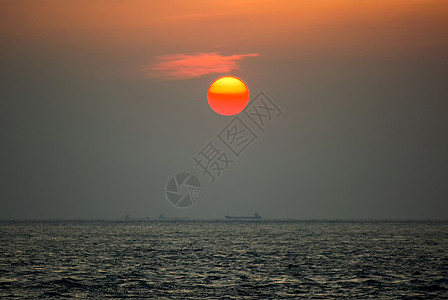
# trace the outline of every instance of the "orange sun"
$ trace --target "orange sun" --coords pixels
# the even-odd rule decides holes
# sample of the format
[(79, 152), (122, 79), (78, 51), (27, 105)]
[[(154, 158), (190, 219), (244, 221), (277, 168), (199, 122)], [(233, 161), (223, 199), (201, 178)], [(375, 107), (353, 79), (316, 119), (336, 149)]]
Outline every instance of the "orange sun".
[(232, 76), (226, 76), (218, 79), (212, 83), (208, 90), (207, 97), (208, 102), (210, 107), (217, 113), (221, 115), (228, 116), (236, 115), (245, 109), (249, 101), (249, 91), (247, 87), (244, 82), (240, 79)]

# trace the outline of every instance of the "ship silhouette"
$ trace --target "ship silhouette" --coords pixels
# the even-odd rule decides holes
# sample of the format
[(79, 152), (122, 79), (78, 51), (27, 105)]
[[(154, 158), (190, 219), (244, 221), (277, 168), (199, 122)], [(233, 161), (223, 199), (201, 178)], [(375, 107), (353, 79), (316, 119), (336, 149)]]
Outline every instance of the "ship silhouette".
[(132, 217), (128, 214), (123, 217), (124, 222), (125, 221), (143, 221), (151, 219), (148, 217)]
[(189, 217), (167, 217), (163, 214), (160, 214), (159, 218), (157, 219), (162, 220), (189, 220)]
[(226, 215), (225, 218), (227, 220), (259, 220), (263, 218), (257, 213), (253, 213), (255, 214), (252, 216), (232, 216)]

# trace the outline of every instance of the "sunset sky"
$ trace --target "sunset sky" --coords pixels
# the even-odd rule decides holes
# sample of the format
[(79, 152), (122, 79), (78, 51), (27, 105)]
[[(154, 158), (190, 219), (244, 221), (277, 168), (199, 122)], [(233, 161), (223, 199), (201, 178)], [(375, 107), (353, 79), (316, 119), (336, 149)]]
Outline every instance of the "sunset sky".
[[(328, 219), (448, 219), (448, 0), (292, 0), (288, 1), (252, 0), (227, 1), (59, 0), (0, 0), (0, 120), (1, 124), (0, 219), (97, 218), (120, 218), (127, 214), (138, 217), (158, 215), (219, 218), (227, 214), (259, 214), (271, 218)], [(216, 183), (209, 184), (191, 158), (231, 120), (214, 113), (207, 104), (207, 89), (213, 81), (226, 74), (244, 79), (252, 96), (263, 90), (284, 112)], [(167, 180), (179, 170), (195, 173), (204, 185), (199, 204), (188, 210), (178, 210), (170, 205), (163, 194)]]

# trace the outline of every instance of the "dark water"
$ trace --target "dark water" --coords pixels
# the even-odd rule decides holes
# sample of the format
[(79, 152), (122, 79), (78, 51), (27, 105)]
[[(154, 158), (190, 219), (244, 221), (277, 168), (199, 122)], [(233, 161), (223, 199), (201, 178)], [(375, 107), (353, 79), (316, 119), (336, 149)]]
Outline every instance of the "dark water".
[(397, 298), (448, 299), (448, 223), (398, 222), (269, 222), (169, 221), (163, 222), (151, 221), (147, 222), (64, 222), (0, 223), (0, 298), (78, 297), (83, 298), (121, 298), (125, 297), (166, 299), (171, 298), (193, 299), (214, 298), (252, 299), (307, 298)]

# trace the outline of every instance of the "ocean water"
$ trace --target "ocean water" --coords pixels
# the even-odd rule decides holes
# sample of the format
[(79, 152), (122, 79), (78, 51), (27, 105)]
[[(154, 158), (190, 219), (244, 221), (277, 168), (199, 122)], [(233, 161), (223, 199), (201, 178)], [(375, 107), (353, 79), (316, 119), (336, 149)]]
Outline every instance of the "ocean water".
[(369, 298), (392, 299), (448, 299), (448, 223), (438, 222), (318, 222), (274, 221), (148, 221), (140, 222), (0, 222), (0, 298), (96, 298), (213, 299), (262, 299), (307, 298), (326, 299), (339, 298), (364, 299)]

